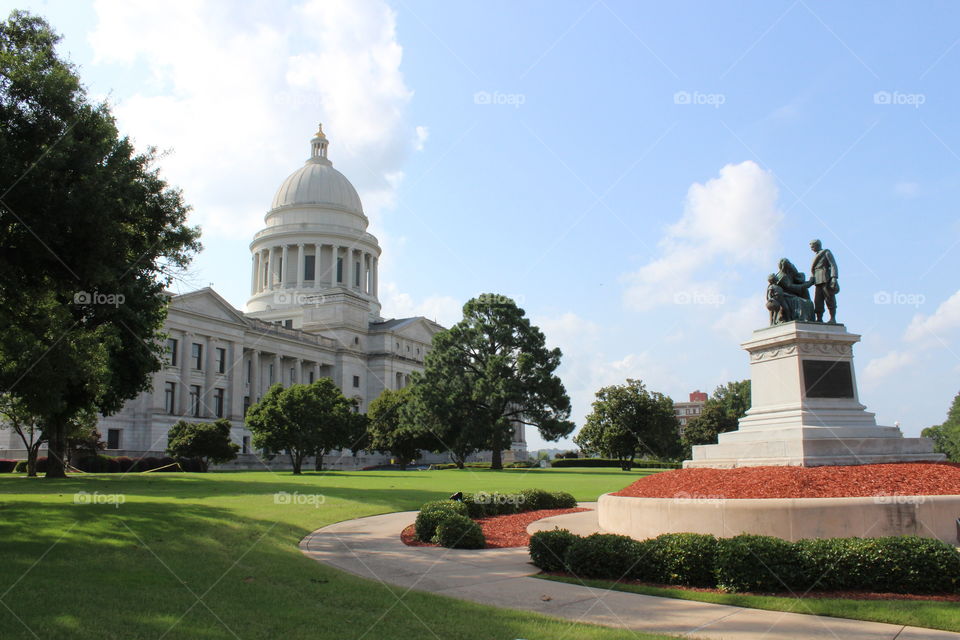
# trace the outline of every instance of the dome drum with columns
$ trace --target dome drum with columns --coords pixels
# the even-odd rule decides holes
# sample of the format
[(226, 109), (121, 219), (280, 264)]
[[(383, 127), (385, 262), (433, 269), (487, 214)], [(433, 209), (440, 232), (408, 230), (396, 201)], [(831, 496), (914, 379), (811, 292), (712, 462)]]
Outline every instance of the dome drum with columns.
[(378, 321), (381, 307), (378, 298), (378, 265), (381, 252), (377, 239), (366, 231), (368, 223), (358, 194), (346, 177), (334, 168), (327, 156), (328, 141), (321, 127), (311, 141), (311, 155), (303, 166), (286, 178), (277, 191), (265, 219), (266, 228), (256, 234), (250, 248), (252, 255), (251, 296), (247, 304), (247, 313), (263, 320), (283, 323), (294, 328), (304, 328), (304, 309), (327, 303), (335, 296), (339, 299), (354, 297), (367, 303), (370, 321)]

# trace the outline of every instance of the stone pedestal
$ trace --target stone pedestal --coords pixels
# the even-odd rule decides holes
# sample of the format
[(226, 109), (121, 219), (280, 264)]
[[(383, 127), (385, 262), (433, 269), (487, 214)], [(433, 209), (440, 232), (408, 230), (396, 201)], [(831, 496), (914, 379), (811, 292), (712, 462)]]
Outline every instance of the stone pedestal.
[(754, 331), (752, 338), (741, 345), (750, 356), (752, 394), (750, 410), (740, 421), (736, 431), (720, 434), (718, 444), (693, 446), (692, 459), (684, 462), (684, 467), (726, 468), (767, 465), (820, 466), (945, 460), (945, 455), (933, 452), (933, 442), (926, 438), (904, 438), (898, 427), (878, 426), (873, 415), (859, 402), (851, 349), (861, 336), (847, 332), (843, 325), (791, 322)]

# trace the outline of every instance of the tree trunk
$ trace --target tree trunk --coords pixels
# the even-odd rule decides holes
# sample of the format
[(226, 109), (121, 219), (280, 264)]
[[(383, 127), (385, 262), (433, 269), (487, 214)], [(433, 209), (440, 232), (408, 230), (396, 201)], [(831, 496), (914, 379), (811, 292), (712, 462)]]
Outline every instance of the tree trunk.
[(491, 470), (503, 470), (502, 459), (502, 451), (499, 437), (495, 437), (492, 444), (491, 461)]
[(319, 451), (316, 456), (315, 463), (315, 471), (324, 471), (324, 464), (323, 457), (325, 453), (324, 451)]
[(397, 461), (400, 468), (400, 470), (406, 470), (408, 464), (407, 459), (403, 456), (397, 456)]
[(64, 462), (64, 458), (66, 450), (66, 425), (65, 421), (56, 420), (50, 426), (50, 436), (48, 442), (48, 452), (45, 478), (66, 478)]
[(292, 451), (290, 455), (293, 469), (293, 475), (301, 475), (301, 470), (302, 456), (298, 454), (295, 455)]
[(37, 460), (39, 451), (40, 441), (27, 448), (27, 477), (37, 477)]

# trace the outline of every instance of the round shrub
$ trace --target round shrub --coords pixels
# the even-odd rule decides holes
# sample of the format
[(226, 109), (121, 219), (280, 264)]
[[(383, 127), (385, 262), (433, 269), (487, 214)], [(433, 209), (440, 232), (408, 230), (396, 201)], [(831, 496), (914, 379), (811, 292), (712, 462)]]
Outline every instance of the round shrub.
[(467, 516), (454, 513), (449, 513), (442, 518), (436, 527), (436, 541), (441, 545), (448, 548), (475, 549), (484, 548), (485, 540), (480, 526)]
[(517, 494), (520, 499), (519, 507), (523, 511), (534, 511), (555, 508), (553, 495), (548, 491), (540, 489), (524, 489)]
[(176, 460), (171, 457), (167, 456), (159, 459), (159, 463), (158, 472), (175, 472), (180, 470), (176, 465), (175, 467)]
[(954, 547), (938, 540), (913, 536), (898, 536), (857, 540), (852, 538), (846, 550), (848, 554), (856, 556), (856, 563), (863, 567), (861, 574), (863, 582), (858, 588), (881, 592), (910, 593), (957, 592), (960, 579), (960, 555)]
[(467, 510), (467, 515), (472, 518), (481, 518), (487, 516), (486, 503), (483, 501), (478, 501), (474, 494), (464, 493), (462, 497), (462, 502), (465, 506)]
[(447, 500), (445, 501), (436, 501), (425, 503), (421, 508), (415, 522), (415, 535), (418, 540), (426, 542), (432, 541), (436, 533), (437, 527), (443, 519), (451, 515), (461, 515), (467, 518), (467, 507), (463, 502)]
[(732, 538), (719, 540), (715, 558), (715, 571), (717, 588), (729, 591), (750, 591), (773, 592), (799, 588), (810, 581), (805, 575), (798, 548), (791, 542), (774, 537), (748, 534), (742, 534)]
[(647, 555), (649, 541), (642, 543), (622, 535), (596, 533), (575, 541), (568, 547), (564, 560), (567, 570), (579, 577), (599, 578), (612, 580), (642, 578), (643, 565), (641, 564)]
[(533, 534), (530, 539), (529, 551), (533, 564), (543, 571), (562, 571), (565, 567), (564, 559), (568, 548), (580, 537), (564, 529), (556, 529), (551, 531), (540, 531)]
[(576, 508), (579, 504), (572, 494), (566, 492), (558, 491), (551, 493), (552, 499), (552, 509), (559, 509)]
[(13, 459), (0, 459), (0, 473), (12, 473), (16, 466), (18, 461)]
[(716, 583), (715, 574), (715, 558), (717, 547), (717, 539), (712, 535), (689, 533), (671, 533), (660, 535), (651, 542), (650, 567), (651, 579), (667, 584), (703, 587), (713, 587)]
[(115, 458), (119, 466), (119, 471), (122, 473), (126, 473), (130, 471), (134, 464), (134, 460), (127, 456), (120, 456)]

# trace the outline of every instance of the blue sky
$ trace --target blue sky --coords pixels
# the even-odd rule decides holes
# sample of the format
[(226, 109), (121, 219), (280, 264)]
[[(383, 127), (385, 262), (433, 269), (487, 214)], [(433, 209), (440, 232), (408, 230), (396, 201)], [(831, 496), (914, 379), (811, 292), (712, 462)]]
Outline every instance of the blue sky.
[(676, 399), (748, 375), (747, 357), (738, 344), (766, 322), (762, 301), (765, 278), (782, 255), (809, 271), (808, 240), (817, 236), (835, 253), (840, 270), (839, 318), (864, 339), (855, 351), (861, 399), (884, 425), (899, 421), (908, 436), (941, 421), (960, 383), (960, 285), (955, 277), (960, 245), (960, 129), (957, 124), (960, 7), (954, 3), (778, 2), (379, 2), (3, 2), (5, 8), (23, 7), (45, 16), (65, 35), (61, 49), (78, 65), (91, 94), (110, 100), (122, 129), (139, 143), (171, 151), (161, 162), (167, 180), (182, 187), (206, 246), (180, 290), (212, 285), (241, 309), (249, 291), (249, 243), (279, 183), (308, 156), (307, 140), (321, 119), (331, 140), (330, 158), (357, 186), (384, 250), (380, 286), (386, 316), (425, 314), (449, 325), (465, 300), (483, 291), (512, 295), (566, 356), (561, 374), (574, 402), (574, 416), (580, 424), (598, 387), (634, 377)]

